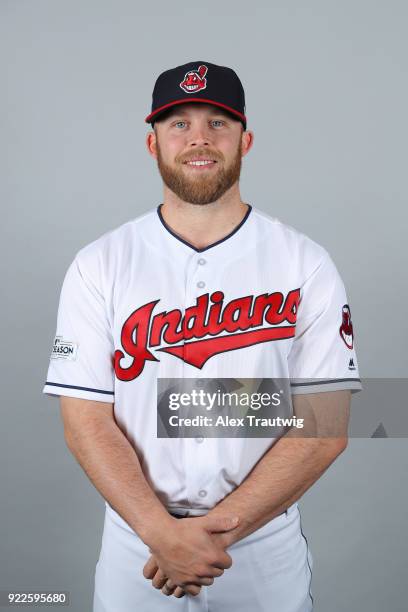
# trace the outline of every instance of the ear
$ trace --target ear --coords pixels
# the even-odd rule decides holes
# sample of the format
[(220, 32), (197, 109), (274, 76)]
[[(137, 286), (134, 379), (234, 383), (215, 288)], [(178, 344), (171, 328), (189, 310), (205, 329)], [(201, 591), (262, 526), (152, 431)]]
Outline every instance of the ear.
[(254, 134), (252, 131), (246, 130), (242, 132), (241, 141), (241, 148), (242, 156), (245, 156), (249, 151), (252, 147), (254, 138)]
[(155, 131), (149, 131), (146, 137), (146, 144), (149, 154), (155, 159), (157, 159), (157, 139)]

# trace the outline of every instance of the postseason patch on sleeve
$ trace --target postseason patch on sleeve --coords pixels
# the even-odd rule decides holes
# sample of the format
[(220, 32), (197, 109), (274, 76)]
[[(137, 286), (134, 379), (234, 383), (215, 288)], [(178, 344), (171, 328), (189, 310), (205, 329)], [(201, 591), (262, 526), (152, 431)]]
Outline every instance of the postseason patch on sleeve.
[(51, 359), (64, 359), (73, 361), (77, 358), (78, 344), (64, 340), (62, 336), (56, 336), (54, 342), (51, 355)]

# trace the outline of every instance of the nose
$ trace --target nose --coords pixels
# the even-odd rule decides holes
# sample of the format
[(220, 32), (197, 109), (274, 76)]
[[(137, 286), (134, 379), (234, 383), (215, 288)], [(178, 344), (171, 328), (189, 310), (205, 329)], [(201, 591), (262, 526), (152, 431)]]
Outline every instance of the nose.
[(205, 146), (210, 144), (211, 140), (208, 127), (206, 124), (200, 123), (191, 126), (190, 131), (188, 138), (188, 144), (191, 146)]

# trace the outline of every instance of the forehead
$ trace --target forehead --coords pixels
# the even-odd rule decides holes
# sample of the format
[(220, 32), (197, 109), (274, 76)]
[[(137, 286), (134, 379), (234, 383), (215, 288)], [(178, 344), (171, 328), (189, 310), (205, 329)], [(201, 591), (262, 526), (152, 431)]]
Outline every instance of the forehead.
[(203, 103), (185, 103), (177, 105), (168, 110), (163, 117), (164, 120), (176, 117), (188, 117), (190, 118), (196, 116), (221, 116), (232, 119), (231, 115), (222, 109), (210, 104)]

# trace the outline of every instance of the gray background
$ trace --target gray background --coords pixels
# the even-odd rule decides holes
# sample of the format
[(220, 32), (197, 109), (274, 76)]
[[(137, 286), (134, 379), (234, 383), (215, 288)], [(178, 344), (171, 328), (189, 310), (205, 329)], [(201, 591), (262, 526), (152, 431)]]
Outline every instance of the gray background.
[[(406, 203), (407, 83), (406, 2), (392, 1), (241, 2), (172, 3), (157, 0), (142, 10), (136, 1), (48, 0), (4, 0), (0, 2), (1, 121), (2, 289), (1, 315), (2, 331), (1, 550), (1, 589), (69, 589), (74, 612), (91, 610), (94, 565), (98, 556), (103, 517), (103, 501), (64, 446), (57, 401), (41, 395), (55, 328), (59, 293), (65, 271), (80, 247), (161, 202), (161, 180), (144, 144), (153, 83), (160, 71), (188, 61), (205, 60), (234, 67), (242, 79), (247, 97), (248, 128), (255, 131), (254, 147), (243, 163), (242, 198), (306, 233), (329, 250), (347, 286), (362, 377), (406, 377)], [(301, 504), (304, 528), (315, 559), (313, 586), (317, 612), (406, 610), (406, 481), (408, 454), (405, 440), (353, 440), (343, 455), (305, 496)]]

